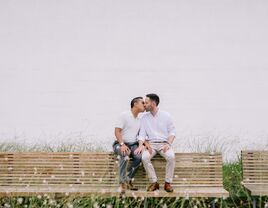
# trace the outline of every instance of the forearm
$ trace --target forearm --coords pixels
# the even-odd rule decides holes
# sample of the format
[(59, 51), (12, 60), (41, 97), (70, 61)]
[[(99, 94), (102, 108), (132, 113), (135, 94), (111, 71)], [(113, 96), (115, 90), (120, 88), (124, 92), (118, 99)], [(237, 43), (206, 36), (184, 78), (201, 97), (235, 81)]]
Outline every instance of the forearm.
[(119, 144), (124, 143), (124, 140), (121, 133), (121, 129), (117, 128), (115, 128), (115, 136)]
[(175, 138), (175, 136), (174, 135), (170, 135), (167, 140), (170, 145), (172, 144)]
[(147, 150), (150, 146), (149, 142), (146, 140), (144, 142), (144, 146), (145, 146)]
[(139, 144), (139, 147), (142, 147), (144, 143), (144, 141), (142, 140), (138, 140)]

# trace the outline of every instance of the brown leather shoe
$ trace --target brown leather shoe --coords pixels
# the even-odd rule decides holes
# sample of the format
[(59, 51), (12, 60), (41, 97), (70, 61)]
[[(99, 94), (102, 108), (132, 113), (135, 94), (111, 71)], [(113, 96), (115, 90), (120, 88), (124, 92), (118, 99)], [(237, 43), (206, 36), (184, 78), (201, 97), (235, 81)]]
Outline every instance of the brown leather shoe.
[(148, 188), (147, 187), (147, 191), (152, 191), (159, 190), (159, 185), (156, 181), (155, 183), (150, 184)]
[(133, 185), (132, 182), (133, 181), (129, 181), (127, 184), (127, 189), (131, 190), (136, 191), (139, 189)]
[(126, 188), (126, 184), (124, 183), (120, 183), (120, 185), (119, 189), (121, 194), (125, 194)]
[(164, 188), (166, 192), (173, 192), (173, 189), (170, 183), (165, 182)]

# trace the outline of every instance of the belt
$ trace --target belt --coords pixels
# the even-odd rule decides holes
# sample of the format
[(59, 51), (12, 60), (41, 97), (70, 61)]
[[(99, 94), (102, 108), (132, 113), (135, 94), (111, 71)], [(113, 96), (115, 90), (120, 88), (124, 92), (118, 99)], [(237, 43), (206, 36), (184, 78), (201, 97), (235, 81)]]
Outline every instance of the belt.
[[(136, 142), (132, 143), (124, 142), (126, 145), (130, 146), (134, 145), (138, 145), (140, 143)], [(118, 144), (119, 144), (118, 141), (114, 141), (113, 145)]]
[(148, 141), (151, 143), (167, 143), (167, 141)]

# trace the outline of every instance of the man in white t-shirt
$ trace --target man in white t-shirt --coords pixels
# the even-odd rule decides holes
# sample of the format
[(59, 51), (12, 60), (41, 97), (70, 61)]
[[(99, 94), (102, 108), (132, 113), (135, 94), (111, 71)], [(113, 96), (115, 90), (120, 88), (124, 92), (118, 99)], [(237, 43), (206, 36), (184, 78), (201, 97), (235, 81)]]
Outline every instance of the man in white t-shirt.
[[(134, 178), (135, 172), (139, 165), (141, 161), (141, 157), (142, 157), (140, 153), (135, 154), (134, 151), (138, 148), (139, 144), (137, 139), (140, 128), (140, 123), (141, 113), (145, 110), (144, 106), (144, 102), (142, 97), (137, 97), (131, 100), (131, 110), (121, 113), (117, 122), (115, 126), (115, 134), (116, 140), (113, 145), (113, 149), (115, 153), (119, 155), (120, 159), (119, 160), (120, 186), (121, 192), (124, 193), (126, 188), (133, 190), (139, 190), (133, 186), (132, 182)], [(129, 157), (131, 157), (132, 161), (131, 165), (127, 168)]]

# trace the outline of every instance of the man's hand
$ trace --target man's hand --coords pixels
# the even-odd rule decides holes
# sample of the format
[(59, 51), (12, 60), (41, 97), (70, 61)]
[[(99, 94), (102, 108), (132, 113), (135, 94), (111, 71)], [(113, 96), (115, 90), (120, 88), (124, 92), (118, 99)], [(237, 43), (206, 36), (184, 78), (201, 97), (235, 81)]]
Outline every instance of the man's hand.
[(120, 150), (123, 155), (128, 155), (128, 153), (130, 150), (124, 143), (121, 147), (120, 145)]
[(153, 152), (153, 151), (148, 141), (145, 141), (144, 143), (145, 147), (149, 152), (151, 155)]
[(134, 154), (141, 154), (144, 149), (144, 147), (143, 146), (139, 146), (134, 152)]
[(170, 144), (165, 144), (163, 148), (163, 152), (166, 153), (170, 148), (171, 147)]

